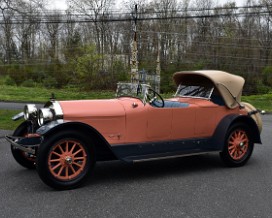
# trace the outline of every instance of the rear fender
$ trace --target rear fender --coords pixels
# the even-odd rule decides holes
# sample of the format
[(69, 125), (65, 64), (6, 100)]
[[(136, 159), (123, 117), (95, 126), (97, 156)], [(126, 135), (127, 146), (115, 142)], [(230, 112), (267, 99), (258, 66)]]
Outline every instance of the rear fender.
[(247, 125), (249, 127), (251, 139), (252, 139), (253, 143), (257, 143), (261, 144), (260, 132), (256, 123), (250, 116), (240, 115), (234, 114), (230, 114), (223, 118), (218, 125), (213, 135), (212, 140), (212, 144), (216, 146), (219, 150), (223, 150), (225, 138), (229, 128), (234, 124), (237, 123), (243, 123)]

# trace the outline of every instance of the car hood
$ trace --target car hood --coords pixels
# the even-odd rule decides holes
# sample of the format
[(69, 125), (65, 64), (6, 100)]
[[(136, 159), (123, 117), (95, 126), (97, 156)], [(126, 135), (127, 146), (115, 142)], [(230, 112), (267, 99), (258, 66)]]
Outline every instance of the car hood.
[(109, 100), (87, 100), (65, 101), (59, 101), (59, 103), (62, 109), (63, 114), (63, 118), (67, 120), (73, 120), (79, 118), (83, 118), (94, 117), (92, 118), (99, 117), (114, 117), (125, 116), (125, 111), (123, 105), (116, 99), (113, 99)]

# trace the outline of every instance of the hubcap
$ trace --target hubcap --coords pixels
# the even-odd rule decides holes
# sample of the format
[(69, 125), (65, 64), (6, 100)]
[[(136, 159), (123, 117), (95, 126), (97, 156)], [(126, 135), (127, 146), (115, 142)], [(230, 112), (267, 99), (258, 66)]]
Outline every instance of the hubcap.
[(244, 143), (242, 142), (238, 145), (241, 147), (245, 146), (244, 145)]
[(65, 162), (69, 165), (71, 165), (73, 162), (72, 158), (69, 156), (65, 158)]

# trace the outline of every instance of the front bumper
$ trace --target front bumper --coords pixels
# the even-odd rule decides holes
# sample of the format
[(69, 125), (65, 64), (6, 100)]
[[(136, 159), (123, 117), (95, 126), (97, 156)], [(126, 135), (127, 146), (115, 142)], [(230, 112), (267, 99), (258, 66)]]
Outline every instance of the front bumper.
[(38, 148), (41, 143), (43, 139), (43, 137), (39, 135), (35, 134), (31, 135), (29, 135), (26, 137), (9, 136), (5, 136), (6, 139), (13, 147), (14, 148), (33, 155), (36, 153), (36, 148)]

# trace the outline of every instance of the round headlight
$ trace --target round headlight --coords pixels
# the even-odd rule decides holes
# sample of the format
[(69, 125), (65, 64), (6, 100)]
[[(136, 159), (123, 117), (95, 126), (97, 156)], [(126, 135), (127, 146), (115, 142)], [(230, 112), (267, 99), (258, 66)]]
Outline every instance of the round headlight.
[(39, 110), (38, 117), (38, 124), (41, 126), (47, 122), (52, 121), (54, 119), (54, 115), (51, 109), (49, 108), (43, 108)]
[(35, 104), (27, 104), (26, 106), (25, 104), (24, 111), (24, 119), (27, 120), (35, 119), (37, 116), (37, 112), (38, 112), (37, 108)]

